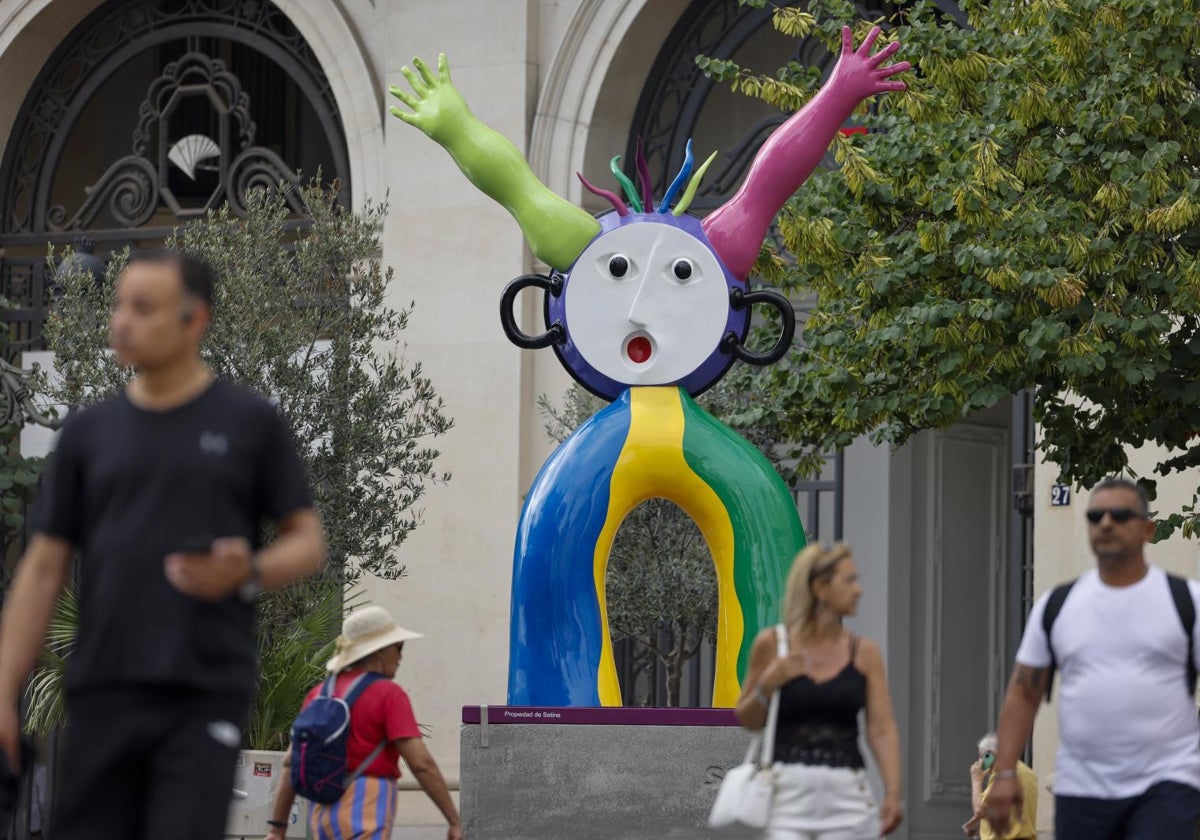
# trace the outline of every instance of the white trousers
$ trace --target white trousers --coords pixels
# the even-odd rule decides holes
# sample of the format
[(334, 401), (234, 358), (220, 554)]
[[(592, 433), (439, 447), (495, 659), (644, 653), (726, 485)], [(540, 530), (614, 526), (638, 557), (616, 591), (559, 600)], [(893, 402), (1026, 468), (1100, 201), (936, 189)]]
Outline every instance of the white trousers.
[(880, 821), (864, 770), (795, 764), (776, 764), (777, 781), (771, 816), (763, 840), (865, 840), (879, 837)]

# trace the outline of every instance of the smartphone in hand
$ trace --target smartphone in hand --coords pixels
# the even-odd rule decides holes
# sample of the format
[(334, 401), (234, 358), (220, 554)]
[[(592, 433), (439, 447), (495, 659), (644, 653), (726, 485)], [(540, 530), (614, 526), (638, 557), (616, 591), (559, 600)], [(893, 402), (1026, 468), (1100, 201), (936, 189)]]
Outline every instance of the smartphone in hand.
[(206, 554), (211, 552), (215, 538), (210, 534), (199, 534), (186, 537), (179, 543), (176, 553), (183, 554)]

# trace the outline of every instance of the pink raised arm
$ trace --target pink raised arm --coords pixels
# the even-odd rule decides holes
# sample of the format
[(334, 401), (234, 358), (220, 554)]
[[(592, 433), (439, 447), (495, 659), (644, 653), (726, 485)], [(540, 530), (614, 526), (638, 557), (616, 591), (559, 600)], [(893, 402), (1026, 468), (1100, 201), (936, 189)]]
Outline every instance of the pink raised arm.
[(890, 65), (884, 64), (901, 46), (895, 41), (874, 55), (869, 52), (880, 32), (878, 27), (873, 28), (859, 49), (855, 52), (850, 27), (843, 27), (841, 55), (828, 81), (810, 101), (771, 135), (758, 152), (743, 184), (735, 196), (704, 219), (702, 225), (711, 243), (736, 278), (745, 280), (758, 254), (771, 222), (785, 203), (816, 168), (836, 134), (862, 101), (880, 92), (905, 90), (904, 82), (888, 80), (894, 75), (910, 68), (908, 61)]

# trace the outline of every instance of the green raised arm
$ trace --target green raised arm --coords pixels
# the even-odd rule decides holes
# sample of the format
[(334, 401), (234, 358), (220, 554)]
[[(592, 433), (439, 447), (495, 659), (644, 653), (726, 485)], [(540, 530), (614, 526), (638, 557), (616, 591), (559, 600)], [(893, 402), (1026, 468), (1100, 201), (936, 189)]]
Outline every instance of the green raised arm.
[(392, 106), (391, 113), (405, 122), (417, 127), (448, 151), (458, 166), (473, 184), (508, 210), (518, 222), (534, 254), (551, 267), (566, 271), (601, 228), (595, 218), (548, 189), (535, 175), (522, 155), (510, 141), (477, 119), (451, 81), (446, 55), (440, 54), (436, 76), (418, 57), (413, 60), (416, 72), (405, 66), (401, 71), (413, 88), (410, 93), (393, 84), (389, 92), (410, 108), (411, 113)]

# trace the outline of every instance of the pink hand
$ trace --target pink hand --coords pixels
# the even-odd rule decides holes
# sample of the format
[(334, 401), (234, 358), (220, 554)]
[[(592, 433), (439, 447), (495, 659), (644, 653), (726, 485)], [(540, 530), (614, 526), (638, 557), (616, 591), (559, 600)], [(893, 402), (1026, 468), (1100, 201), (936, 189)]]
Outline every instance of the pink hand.
[(702, 226), (711, 243), (732, 274), (740, 280), (747, 277), (773, 218), (786, 201), (817, 167), (830, 143), (863, 99), (883, 92), (906, 89), (904, 83), (887, 79), (911, 67), (907, 61), (885, 67), (883, 63), (899, 49), (899, 43), (891, 44), (872, 57), (870, 51), (881, 30), (873, 28), (858, 51), (853, 51), (853, 36), (849, 27), (843, 27), (843, 51), (828, 81), (808, 103), (772, 134), (757, 153), (745, 180), (736, 195), (704, 219)]
[(893, 42), (873, 56), (870, 51), (881, 31), (879, 27), (874, 26), (857, 51), (853, 49), (853, 36), (850, 27), (843, 27), (841, 54), (827, 85), (831, 89), (835, 89), (843, 96), (849, 96), (860, 101), (874, 95), (889, 91), (904, 91), (907, 85), (899, 81), (886, 81), (891, 77), (911, 68), (911, 64), (906, 61), (885, 66), (885, 62), (901, 48), (900, 42)]

